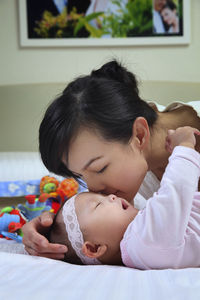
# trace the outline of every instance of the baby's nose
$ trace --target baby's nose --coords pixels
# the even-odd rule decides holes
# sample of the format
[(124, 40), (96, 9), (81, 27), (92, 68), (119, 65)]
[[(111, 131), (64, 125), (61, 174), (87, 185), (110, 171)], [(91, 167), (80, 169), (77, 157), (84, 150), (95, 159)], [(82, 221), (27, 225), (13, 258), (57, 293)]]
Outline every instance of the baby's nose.
[(115, 201), (116, 200), (116, 196), (114, 194), (110, 194), (109, 196), (108, 194), (109, 200), (110, 201)]

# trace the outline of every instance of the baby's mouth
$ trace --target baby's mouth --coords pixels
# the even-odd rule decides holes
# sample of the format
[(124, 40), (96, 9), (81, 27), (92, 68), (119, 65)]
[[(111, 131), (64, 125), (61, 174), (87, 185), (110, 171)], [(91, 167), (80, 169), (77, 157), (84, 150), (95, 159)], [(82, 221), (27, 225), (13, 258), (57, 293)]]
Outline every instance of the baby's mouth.
[(122, 203), (122, 207), (125, 211), (126, 209), (127, 211), (128, 205), (122, 198), (121, 203)]

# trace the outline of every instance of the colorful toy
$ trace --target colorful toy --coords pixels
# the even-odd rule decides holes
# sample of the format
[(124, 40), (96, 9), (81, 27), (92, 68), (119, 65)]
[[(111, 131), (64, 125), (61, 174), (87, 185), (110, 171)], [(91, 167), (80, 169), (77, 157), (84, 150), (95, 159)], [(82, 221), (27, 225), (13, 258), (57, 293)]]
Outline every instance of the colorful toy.
[(74, 178), (67, 178), (60, 182), (59, 187), (58, 185), (57, 191), (60, 196), (62, 199), (63, 201), (65, 197), (66, 198), (68, 199), (77, 193), (78, 191), (79, 186), (77, 182)]
[(52, 206), (46, 205), (46, 201), (42, 201), (42, 199), (38, 198), (37, 199), (35, 195), (28, 195), (24, 197), (28, 200), (26, 201), (25, 205), (20, 204), (19, 203), (17, 207), (21, 212), (25, 218), (29, 221), (38, 216), (44, 211), (50, 211)]
[(25, 224), (27, 220), (22, 216), (19, 210), (14, 208), (15, 207), (5, 207), (5, 208), (1, 210), (0, 219), (0, 237), (5, 237), (9, 239), (11, 239), (10, 238), (15, 240), (18, 242), (22, 242), (22, 233), (21, 229), (24, 224)]
[(50, 211), (56, 213), (63, 202), (77, 193), (79, 186), (76, 180), (72, 178), (64, 179), (63, 181), (59, 182), (55, 177), (46, 176), (41, 179), (40, 186), (40, 194), (38, 198), (36, 195), (31, 195), (25, 196), (26, 200), (27, 200), (25, 204), (18, 204), (17, 208), (10, 206), (3, 208), (0, 213), (0, 238), (4, 237), (8, 239), (13, 239), (18, 242), (22, 242), (22, 233), (21, 229), (24, 224), (29, 221), (38, 216), (45, 211)]
[(40, 184), (40, 195), (42, 195), (44, 193), (48, 194), (53, 197), (55, 197), (59, 194), (56, 193), (56, 189), (57, 189), (59, 185), (59, 181), (53, 177), (47, 176), (45, 176), (41, 179)]
[(15, 226), (15, 224), (21, 224), (19, 223), (20, 221), (20, 217), (17, 215), (11, 215), (7, 213), (6, 213), (1, 216), (0, 228), (0, 232), (3, 231), (11, 231), (11, 227), (13, 230), (13, 226)]
[(51, 211), (55, 213), (57, 212), (62, 202), (76, 194), (78, 191), (79, 186), (76, 180), (72, 178), (67, 178), (60, 182), (56, 179), (54, 177), (46, 176), (44, 177), (43, 177), (40, 183), (40, 193), (39, 200), (42, 201), (47, 201), (47, 205), (51, 206), (52, 210)]
[(77, 193), (79, 186), (76, 180), (72, 178), (67, 178), (60, 182), (56, 179), (54, 177), (46, 176), (42, 178), (40, 184), (40, 196), (42, 197), (43, 194), (47, 194), (51, 197), (60, 197), (64, 202), (65, 198), (69, 198), (75, 194)]

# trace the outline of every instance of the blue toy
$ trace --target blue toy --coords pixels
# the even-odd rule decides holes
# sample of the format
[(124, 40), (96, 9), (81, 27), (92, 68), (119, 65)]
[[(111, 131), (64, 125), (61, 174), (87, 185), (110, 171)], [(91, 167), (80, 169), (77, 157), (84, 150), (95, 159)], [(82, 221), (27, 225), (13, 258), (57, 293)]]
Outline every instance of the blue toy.
[[(21, 221), (22, 218), (21, 218), (19, 214), (13, 214), (5, 213), (1, 213), (0, 218), (0, 235), (1, 235), (5, 237), (13, 239), (18, 242), (22, 242), (22, 238), (20, 235), (21, 232), (19, 232), (21, 227), (23, 226), (24, 222)], [(16, 213), (16, 211), (17, 210), (13, 209), (9, 212), (13, 212)], [(16, 232), (12, 232), (15, 231), (17, 231)], [(18, 231), (18, 234), (17, 232)]]
[(44, 211), (50, 211), (52, 206), (46, 205), (46, 201), (44, 202), (43, 202), (35, 196), (33, 195), (29, 195), (24, 197), (27, 199), (25, 205), (20, 204), (19, 203), (17, 207), (25, 217), (28, 221), (29, 221), (38, 216)]
[(3, 231), (8, 231), (9, 225), (12, 222), (19, 223), (20, 221), (20, 217), (17, 215), (13, 215), (5, 213), (1, 216), (0, 221), (0, 234), (2, 230)]
[(38, 216), (44, 211), (50, 211), (52, 206), (46, 205), (46, 201), (42, 199), (36, 199), (36, 196), (32, 195), (30, 195), (25, 197), (27, 201), (24, 205), (20, 204), (18, 204), (17, 208), (9, 206), (2, 209), (0, 213), (0, 237), (5, 237), (9, 239), (12, 239), (18, 242), (22, 242), (22, 233), (21, 229), (24, 224), (29, 221)]

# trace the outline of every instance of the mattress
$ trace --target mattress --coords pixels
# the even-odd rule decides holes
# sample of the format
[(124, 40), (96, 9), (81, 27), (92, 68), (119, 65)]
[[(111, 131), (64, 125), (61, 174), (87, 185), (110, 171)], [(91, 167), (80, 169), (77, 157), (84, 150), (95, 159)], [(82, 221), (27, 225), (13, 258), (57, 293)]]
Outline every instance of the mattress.
[(30, 300), (35, 299), (39, 300), (48, 299), (48, 300), (63, 299), (78, 300), (82, 299), (87, 300), (140, 300), (167, 300), (172, 299), (181, 300), (185, 299), (190, 300), (199, 300), (200, 294), (200, 269), (196, 268), (177, 270), (168, 269), (164, 270), (156, 270), (140, 271), (125, 267), (103, 265), (95, 266), (83, 266), (75, 265), (51, 259), (26, 255), (24, 253), (23, 245), (12, 241), (0, 239), (0, 299), (13, 300)]

